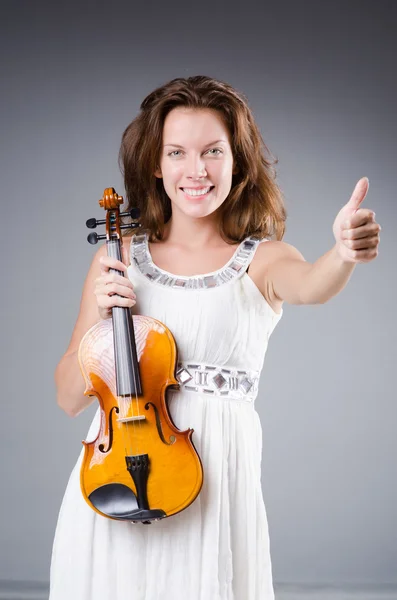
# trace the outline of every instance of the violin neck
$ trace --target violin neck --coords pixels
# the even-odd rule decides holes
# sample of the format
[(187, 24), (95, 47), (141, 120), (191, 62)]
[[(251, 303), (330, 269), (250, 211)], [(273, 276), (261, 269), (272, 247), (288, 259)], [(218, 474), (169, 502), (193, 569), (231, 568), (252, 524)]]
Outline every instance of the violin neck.
[[(137, 355), (136, 344), (132, 317), (129, 307), (112, 307), (113, 338), (114, 346), (117, 396), (133, 396), (142, 394), (141, 378), (139, 372), (139, 365)], [(121, 242), (117, 239), (106, 242), (108, 256), (110, 256), (122, 262)], [(110, 269), (110, 271), (124, 276), (124, 273), (115, 269)]]

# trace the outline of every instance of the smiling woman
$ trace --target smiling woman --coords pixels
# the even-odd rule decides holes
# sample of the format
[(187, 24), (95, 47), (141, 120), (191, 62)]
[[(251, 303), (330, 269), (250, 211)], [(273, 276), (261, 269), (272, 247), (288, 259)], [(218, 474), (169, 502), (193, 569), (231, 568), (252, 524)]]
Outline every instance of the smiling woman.
[[(237, 172), (230, 141), (230, 135), (223, 120), (214, 109), (192, 109), (178, 107), (170, 111), (165, 119), (163, 134), (163, 149), (155, 176), (163, 179), (163, 185), (172, 206), (172, 222), (183, 217), (184, 214), (199, 217), (207, 217), (212, 214), (211, 219), (215, 222), (218, 218), (215, 212), (226, 200), (232, 185), (232, 175)], [(215, 132), (220, 138), (213, 143), (206, 141), (213, 137)], [(222, 148), (212, 148), (216, 144), (222, 145)], [(170, 146), (179, 149), (169, 151)], [(177, 144), (175, 138), (182, 143)]]
[(204, 199), (204, 204), (186, 204), (199, 215), (207, 217), (208, 210), (218, 210), (215, 216), (221, 239), (230, 244), (240, 243), (250, 234), (259, 238), (270, 237), (281, 241), (285, 230), (286, 212), (281, 192), (276, 182), (274, 166), (276, 161), (264, 142), (243, 94), (226, 83), (202, 76), (185, 79), (178, 78), (155, 90), (141, 103), (142, 111), (126, 129), (123, 135), (119, 158), (124, 177), (128, 201), (127, 210), (135, 206), (140, 207), (142, 228), (147, 230), (151, 242), (162, 241), (167, 230), (166, 225), (176, 215), (173, 211), (190, 198), (181, 188), (214, 187)]
[[(269, 339), (282, 316), (282, 301), (298, 304), (324, 302), (344, 287), (356, 262), (371, 260), (377, 254), (378, 230), (372, 211), (359, 208), (369, 184), (361, 179), (346, 207), (342, 208), (334, 223), (335, 247), (312, 265), (306, 262), (298, 250), (283, 242), (286, 214), (269, 155), (243, 95), (224, 82), (201, 76), (174, 80), (155, 90), (142, 102), (141, 111), (123, 133), (120, 154), (129, 208), (139, 207), (141, 230), (125, 233), (122, 262), (108, 255), (105, 245), (95, 255), (84, 285), (79, 315), (69, 345), (56, 370), (58, 405), (74, 417), (94, 400), (85, 395), (77, 357), (83, 336), (94, 326), (100, 331), (105, 330), (116, 306), (131, 309), (134, 329), (148, 317), (169, 329), (177, 347), (173, 388), (165, 389), (170, 415), (178, 430), (194, 429), (192, 439), (202, 463), (205, 478), (199, 495), (185, 510), (171, 516), (163, 511), (161, 520), (146, 527), (133, 524), (135, 512), (123, 512), (124, 520), (106, 518), (89, 507), (81, 494), (79, 474), (83, 453), (79, 457), (68, 484), (59, 517), (52, 556), (50, 600), (160, 600), (168, 589), (173, 600), (274, 600), (272, 568), (267, 517), (261, 487), (262, 432), (255, 402)], [(115, 432), (108, 431), (101, 404), (87, 437), (98, 441), (102, 449), (93, 459), (95, 466), (102, 463), (102, 452)], [(134, 407), (125, 419), (114, 419), (114, 428), (119, 434), (141, 416)], [(137, 459), (136, 465), (150, 465), (150, 452), (128, 456), (123, 444), (124, 459)], [(152, 374), (157, 362), (144, 361), (139, 354), (136, 367)], [(145, 394), (153, 393), (150, 385), (134, 398), (138, 405), (149, 406)], [(126, 399), (117, 395), (111, 376), (109, 382), (116, 410)], [(114, 367), (110, 350), (103, 358), (103, 365)], [(118, 474), (124, 478), (127, 461), (120, 461)], [(141, 328), (138, 334), (142, 348), (148, 339)], [(139, 498), (138, 484), (132, 493)], [(150, 467), (144, 472), (150, 478)]]
[[(282, 315), (282, 310), (275, 311), (262, 293), (260, 271), (253, 263), (258, 251), (271, 236), (282, 239), (286, 214), (270, 158), (244, 97), (226, 83), (202, 76), (174, 80), (153, 92), (142, 102), (141, 111), (123, 133), (120, 154), (129, 208), (139, 206), (141, 227), (138, 233), (125, 231), (124, 264), (107, 256), (103, 246), (97, 252), (85, 283), (80, 311), (69, 347), (56, 370), (58, 402), (68, 414), (77, 415), (93, 400), (84, 396), (84, 384), (78, 370), (77, 356), (83, 335), (100, 320), (111, 318), (113, 306), (130, 306), (133, 315), (148, 315), (167, 325), (177, 343), (178, 359), (175, 375), (180, 388), (167, 391), (169, 411), (176, 426), (183, 431), (192, 427), (194, 444), (202, 463), (204, 474), (203, 486), (196, 500), (182, 512), (153, 524), (148, 528), (106, 518), (93, 511), (84, 500), (78, 483), (82, 454), (70, 478), (57, 525), (52, 559), (50, 600), (123, 600), (127, 597), (143, 600), (158, 600), (168, 588), (175, 600), (230, 600), (274, 600), (267, 518), (261, 490), (261, 426), (254, 406), (260, 374), (269, 337)], [(99, 409), (87, 437), (93, 439), (102, 429)], [(129, 278), (108, 272), (115, 268)], [(112, 585), (115, 568), (118, 586)]]

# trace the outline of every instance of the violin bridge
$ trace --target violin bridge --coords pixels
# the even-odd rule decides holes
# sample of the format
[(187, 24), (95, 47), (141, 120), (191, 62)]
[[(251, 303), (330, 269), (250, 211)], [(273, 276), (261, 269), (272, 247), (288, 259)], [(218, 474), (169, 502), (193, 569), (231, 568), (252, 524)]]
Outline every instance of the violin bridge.
[(121, 417), (117, 419), (118, 422), (125, 423), (143, 420), (147, 419), (145, 415), (139, 415), (137, 416), (125, 417)]

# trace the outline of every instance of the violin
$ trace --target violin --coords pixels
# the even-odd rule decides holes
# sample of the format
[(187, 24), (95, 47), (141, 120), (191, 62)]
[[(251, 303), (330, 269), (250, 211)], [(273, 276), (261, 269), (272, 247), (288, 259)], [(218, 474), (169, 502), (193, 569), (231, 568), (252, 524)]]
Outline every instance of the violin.
[[(83, 440), (84, 454), (80, 474), (80, 485), (83, 496), (90, 507), (103, 516), (113, 519), (148, 524), (176, 514), (188, 507), (198, 497), (203, 481), (203, 471), (201, 461), (192, 441), (193, 429), (179, 430), (172, 421), (168, 408), (166, 394), (168, 388), (179, 389), (179, 384), (175, 376), (177, 361), (177, 347), (170, 330), (161, 322), (151, 317), (131, 314), (130, 307), (112, 307), (112, 318), (102, 320), (89, 329), (81, 340), (78, 353), (78, 359), (86, 387), (83, 395), (96, 395), (100, 411), (100, 427), (96, 439), (89, 442)], [(111, 188), (106, 188), (99, 204), (107, 211), (105, 220), (89, 219), (86, 223), (91, 229), (106, 223), (106, 234), (89, 233), (87, 240), (94, 245), (100, 239), (106, 239), (107, 255), (122, 261), (122, 242), (121, 229), (139, 227), (139, 209), (133, 209), (128, 213), (119, 213), (119, 206), (124, 200)], [(130, 216), (134, 220), (128, 225), (120, 224), (120, 217)], [(111, 268), (109, 272), (124, 273)]]

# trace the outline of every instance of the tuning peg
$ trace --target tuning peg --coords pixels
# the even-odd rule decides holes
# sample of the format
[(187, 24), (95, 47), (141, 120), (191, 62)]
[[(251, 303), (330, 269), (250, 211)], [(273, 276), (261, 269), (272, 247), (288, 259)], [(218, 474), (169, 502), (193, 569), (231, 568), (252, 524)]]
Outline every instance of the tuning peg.
[(91, 218), (86, 221), (86, 226), (91, 229), (96, 228), (97, 225), (101, 225), (106, 224), (106, 220), (98, 220), (94, 218)]
[(121, 217), (128, 216), (133, 219), (138, 219), (140, 216), (140, 209), (137, 207), (133, 207), (131, 210), (120, 214)]
[(97, 222), (95, 218), (91, 218), (86, 221), (86, 226), (89, 228), (96, 228), (97, 224)]
[(131, 223), (127, 224), (124, 224), (120, 225), (120, 229), (132, 229), (141, 227), (141, 224), (139, 223)]
[(99, 235), (95, 232), (91, 232), (87, 237), (88, 242), (91, 244), (96, 244), (99, 240), (104, 239), (108, 236), (104, 235)]

